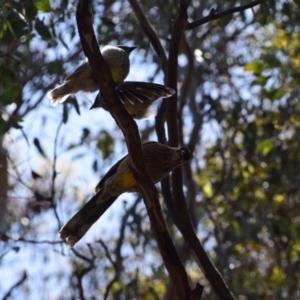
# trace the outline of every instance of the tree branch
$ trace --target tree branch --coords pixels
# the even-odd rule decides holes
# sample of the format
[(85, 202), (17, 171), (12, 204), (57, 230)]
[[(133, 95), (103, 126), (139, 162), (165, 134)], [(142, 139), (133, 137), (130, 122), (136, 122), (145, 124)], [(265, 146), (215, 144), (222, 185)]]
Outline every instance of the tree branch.
[(81, 268), (77, 268), (74, 272), (74, 275), (77, 280), (77, 284), (76, 286), (78, 290), (79, 294), (79, 299), (81, 300), (85, 300), (86, 298), (84, 294), (83, 281), (84, 276), (92, 270), (94, 269), (96, 257), (90, 247), (89, 246), (92, 257), (93, 258), (89, 258), (81, 254), (74, 249), (72, 248), (73, 253), (78, 257), (87, 263), (88, 263), (88, 265)]
[(76, 13), (77, 25), (83, 50), (88, 59), (96, 80), (101, 90), (102, 95), (111, 114), (122, 131), (124, 135), (128, 149), (133, 174), (138, 183), (141, 190), (148, 213), (164, 263), (177, 290), (180, 299), (200, 299), (194, 297), (199, 290), (199, 283), (193, 292), (190, 288), (186, 272), (180, 260), (166, 226), (158, 199), (157, 191), (146, 170), (137, 126), (135, 122), (129, 115), (121, 103), (116, 93), (114, 84), (111, 77), (109, 69), (104, 60), (100, 52), (93, 29), (90, 11), (90, 1), (83, 0), (79, 0)]
[(177, 90), (178, 59), (178, 56), (181, 39), (185, 26), (186, 22), (187, 10), (187, 2), (182, 0), (180, 3), (179, 13), (174, 23), (171, 38), (169, 49), (169, 57), (167, 75), (167, 85), (172, 88), (177, 92), (166, 100), (168, 112), (167, 117), (168, 133), (170, 146), (178, 146), (178, 134), (177, 111), (177, 103), (178, 99)]
[[(181, 169), (175, 169), (172, 173), (172, 177), (173, 201), (170, 201), (169, 197), (166, 203), (174, 218), (174, 222), (182, 234), (187, 243), (189, 244), (199, 265), (218, 297), (223, 300), (227, 299), (229, 300), (236, 299), (227, 286), (221, 275), (211, 261), (199, 239), (191, 221), (182, 187), (182, 174)], [(185, 30), (187, 15), (188, 1), (181, 0), (180, 3), (178, 15), (175, 21), (170, 42), (170, 46), (167, 84), (169, 86), (177, 91), (177, 80), (178, 56), (181, 38)], [(167, 100), (168, 113), (167, 117), (168, 133), (171, 146), (177, 146), (179, 141), (177, 115), (177, 99), (178, 95), (175, 94)]]
[(136, 17), (137, 18), (145, 33), (148, 37), (160, 60), (162, 69), (164, 73), (166, 72), (167, 64), (167, 58), (165, 52), (157, 35), (151, 26), (151, 25), (146, 17), (143, 12), (140, 6), (136, 0), (128, 0)]
[(27, 278), (27, 274), (25, 270), (22, 276), (10, 289), (3, 297), (2, 300), (6, 300), (9, 299), (11, 295), (14, 290), (15, 289), (21, 285)]
[(183, 51), (184, 51), (188, 61), (186, 69), (185, 78), (183, 81), (180, 91), (178, 110), (177, 117), (179, 125), (180, 130), (178, 131), (179, 137), (179, 143), (182, 144), (184, 143), (183, 130), (183, 109), (187, 101), (187, 96), (189, 91), (193, 85), (194, 67), (194, 55), (192, 50), (185, 35), (183, 35), (182, 39)]
[(123, 270), (123, 258), (121, 253), (121, 249), (124, 241), (125, 231), (128, 219), (132, 212), (132, 210), (135, 210), (137, 205), (140, 201), (142, 199), (138, 198), (131, 207), (122, 218), (119, 231), (120, 231), (119, 237), (117, 243), (113, 252), (115, 255), (115, 259), (113, 259), (108, 248), (104, 242), (100, 239), (99, 242), (102, 246), (104, 248), (105, 254), (107, 258), (110, 262), (114, 268), (115, 274), (111, 280), (109, 282), (106, 287), (106, 290), (103, 298), (104, 300), (109, 299), (109, 294), (115, 282), (116, 282), (120, 279), (122, 268)]
[(16, 242), (22, 242), (32, 244), (51, 244), (49, 245), (62, 244), (63, 242), (64, 241), (56, 240), (58, 241), (43, 240), (37, 241), (39, 240), (33, 240), (22, 238), (15, 239), (10, 236), (6, 235), (4, 232), (0, 232), (0, 237), (4, 239), (10, 240)]
[(185, 29), (188, 30), (193, 29), (199, 26), (209, 22), (213, 20), (219, 19), (225, 16), (238, 12), (240, 12), (253, 7), (261, 4), (267, 1), (268, 0), (257, 0), (248, 4), (239, 6), (226, 10), (222, 12), (216, 13), (214, 9), (211, 10), (208, 16), (187, 24)]
[[(157, 50), (155, 45), (159, 43), (159, 47), (161, 44), (155, 32), (153, 32), (155, 36), (155, 37), (152, 42), (152, 32), (151, 33), (151, 38), (149, 34), (149, 29), (144, 28), (141, 21), (141, 17), (140, 14), (143, 14), (144, 19), (145, 17), (141, 9), (138, 11), (134, 9), (133, 5), (138, 6), (136, 0), (129, 0), (134, 10), (135, 14), (149, 39), (153, 46), (156, 51), (157, 55), (160, 56), (162, 69), (166, 77), (168, 65), (168, 62), (166, 56), (165, 51), (160, 49), (160, 46)], [(158, 110), (157, 116), (155, 118), (155, 128), (157, 135), (158, 141), (165, 144), (167, 143), (166, 132), (165, 133), (164, 123), (165, 121), (167, 104), (166, 99), (164, 99), (161, 104)], [(162, 189), (165, 190), (164, 195), (165, 196), (167, 192), (169, 176), (167, 178), (162, 181), (166, 184), (162, 184)], [(152, 31), (154, 31), (153, 30), (149, 23), (148, 23), (151, 30)]]

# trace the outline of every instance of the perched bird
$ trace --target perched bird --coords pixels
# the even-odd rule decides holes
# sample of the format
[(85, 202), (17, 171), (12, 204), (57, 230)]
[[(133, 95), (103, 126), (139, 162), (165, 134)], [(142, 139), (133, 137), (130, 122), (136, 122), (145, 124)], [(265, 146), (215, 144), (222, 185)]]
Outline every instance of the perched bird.
[[(139, 187), (132, 173), (129, 156), (127, 155), (117, 162), (106, 174), (97, 185), (95, 189), (96, 194), (61, 228), (59, 233), (62, 240), (67, 238), (67, 244), (71, 247), (83, 237), (90, 228), (114, 202), (120, 195), (126, 192), (140, 192)], [(173, 148), (157, 142), (144, 143), (142, 147), (147, 170), (150, 177), (154, 183), (161, 181), (170, 172), (175, 168), (185, 163), (191, 159), (191, 154), (188, 148), (185, 147)]]
[[(61, 103), (65, 101), (70, 94), (74, 94), (80, 91), (89, 92), (94, 92), (100, 89), (99, 88), (94, 78), (92, 70), (89, 65), (88, 60), (82, 64), (73, 72), (68, 76), (65, 79), (63, 84), (48, 92), (47, 95), (51, 100), (51, 105), (55, 106), (57, 103)], [(129, 55), (136, 47), (130, 47), (121, 45), (115, 46), (110, 46), (108, 45), (103, 48), (101, 52), (105, 61), (108, 65), (111, 72), (112, 79), (117, 85), (123, 82), (128, 75), (130, 66)]]
[[(151, 106), (156, 99), (162, 98), (166, 98), (172, 96), (175, 92), (173, 89), (159, 84), (143, 82), (131, 81), (125, 81), (116, 87), (116, 91), (120, 99), (128, 113), (135, 119), (141, 119), (149, 117), (151, 114)], [(94, 103), (90, 109), (100, 107), (108, 111), (107, 106), (101, 95), (101, 90), (96, 97)]]

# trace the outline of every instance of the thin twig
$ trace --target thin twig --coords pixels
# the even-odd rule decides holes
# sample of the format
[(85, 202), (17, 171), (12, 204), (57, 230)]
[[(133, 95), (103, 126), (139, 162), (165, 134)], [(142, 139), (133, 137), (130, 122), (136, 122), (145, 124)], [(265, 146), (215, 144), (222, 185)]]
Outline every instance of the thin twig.
[(53, 244), (51, 245), (57, 244), (61, 244), (65, 243), (62, 241), (58, 241), (40, 240), (34, 240), (22, 238), (15, 239), (2, 232), (0, 232), (0, 234), (8, 240), (10, 240), (16, 242), (21, 242), (33, 244)]
[(209, 22), (213, 20), (219, 19), (225, 16), (238, 12), (240, 12), (253, 7), (261, 4), (267, 1), (268, 0), (257, 0), (248, 4), (239, 6), (226, 10), (222, 12), (216, 13), (215, 10), (211, 10), (208, 16), (205, 17), (200, 19), (193, 22), (187, 23), (185, 29), (188, 30), (193, 29), (199, 26)]
[(71, 248), (72, 252), (78, 257), (84, 261), (90, 264), (93, 264), (93, 258), (91, 259), (83, 255), (73, 248)]
[[(60, 131), (60, 130), (63, 124), (63, 120), (61, 120), (57, 128), (54, 143), (53, 156), (52, 175), (52, 183), (51, 194), (50, 199), (52, 200), (52, 204), (54, 204), (55, 190), (55, 182), (57, 174), (56, 167), (57, 157), (58, 139)], [(61, 224), (60, 219), (57, 212), (56, 205), (52, 205), (52, 206), (54, 213), (55, 216), (58, 223), (58, 231), (61, 227)]]
[(22, 284), (23, 284), (26, 279), (27, 279), (27, 275), (26, 271), (24, 271), (22, 276), (9, 290), (3, 297), (2, 300), (6, 300), (9, 299), (13, 291)]
[(86, 298), (84, 294), (83, 282), (83, 278), (84, 276), (95, 268), (95, 263), (96, 257), (91, 249), (91, 247), (89, 247), (92, 257), (93, 258), (89, 258), (81, 254), (73, 248), (72, 249), (73, 253), (78, 257), (87, 263), (88, 263), (88, 266), (85, 267), (80, 269), (77, 269), (74, 273), (77, 280), (77, 287), (79, 291), (79, 297), (81, 300), (85, 300)]

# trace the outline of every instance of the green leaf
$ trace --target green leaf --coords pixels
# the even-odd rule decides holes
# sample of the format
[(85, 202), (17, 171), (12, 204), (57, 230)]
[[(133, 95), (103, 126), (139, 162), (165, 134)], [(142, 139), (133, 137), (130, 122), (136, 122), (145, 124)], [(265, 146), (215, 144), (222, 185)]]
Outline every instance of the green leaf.
[(262, 24), (265, 24), (267, 22), (268, 16), (269, 18), (271, 14), (270, 11), (268, 3), (264, 2), (262, 4), (261, 2), (260, 9), (262, 20), (261, 19)]
[(73, 97), (73, 99), (72, 104), (73, 104), (78, 115), (80, 115), (80, 110), (78, 102), (76, 98), (77, 97)]
[(0, 115), (0, 132), (3, 132), (4, 128), (6, 128), (6, 126), (7, 122), (2, 118), (2, 115)]
[(104, 159), (108, 158), (112, 152), (114, 148), (114, 140), (108, 132), (104, 130), (103, 129), (100, 133), (100, 138), (97, 145), (99, 150), (100, 150), (103, 158)]
[(283, 13), (289, 17), (291, 17), (291, 11), (290, 7), (288, 3), (284, 2), (282, 12), (283, 10)]
[(285, 95), (285, 91), (281, 89), (275, 88), (273, 88), (269, 90), (262, 90), (261, 95), (262, 98), (266, 98), (272, 100), (270, 101), (274, 101), (280, 99)]
[(212, 198), (213, 192), (212, 187), (210, 182), (206, 182), (202, 187), (204, 193), (206, 197), (210, 198), (211, 196)]
[(263, 154), (264, 155), (266, 155), (272, 150), (273, 146), (273, 141), (270, 139), (265, 139), (256, 146), (256, 151)]
[(281, 89), (274, 89), (273, 92), (273, 100), (280, 99), (285, 95), (285, 91)]
[(226, 16), (225, 16), (220, 19), (219, 18), (218, 25), (224, 27), (230, 23), (231, 19), (232, 21), (233, 16), (234, 15), (230, 14)]
[(273, 200), (278, 203), (280, 203), (285, 200), (285, 195), (281, 194), (276, 194), (273, 196)]
[(5, 76), (4, 75), (3, 82), (4, 91), (3, 94), (1, 96), (1, 100), (2, 104), (7, 105), (8, 105), (14, 102), (15, 100), (19, 95), (22, 91), (22, 86), (18, 85), (15, 81), (14, 77), (10, 74), (6, 74), (3, 72)]
[(64, 102), (63, 105), (63, 123), (66, 124), (68, 120), (68, 111), (66, 102)]
[[(2, 38), (4, 34), (4, 33), (7, 29), (8, 25), (6, 20), (3, 18), (1, 18), (0, 21), (0, 38)], [(5, 17), (6, 12), (2, 12)]]
[(16, 129), (22, 129), (23, 127), (24, 126), (19, 123), (23, 122), (23, 120), (18, 118), (14, 120), (13, 121), (11, 125), (11, 126)]
[(27, 20), (35, 20), (38, 11), (34, 4), (30, 1), (28, 1), (27, 4), (25, 14)]
[(263, 69), (263, 64), (259, 61), (254, 61), (250, 63), (249, 63), (244, 67), (245, 71), (249, 71), (253, 72), (256, 76), (258, 76), (262, 73)]
[(258, 76), (254, 83), (255, 84), (257, 84), (261, 86), (265, 86), (268, 81), (270, 77), (271, 76)]
[(35, 7), (39, 10), (45, 13), (47, 13), (51, 11), (51, 8), (49, 0), (34, 0), (33, 2)]
[(69, 46), (59, 34), (58, 39), (63, 45), (67, 50), (69, 50)]
[(37, 149), (40, 154), (44, 157), (46, 158), (46, 155), (42, 147), (38, 138), (34, 138), (33, 143)]
[(51, 35), (49, 30), (48, 28), (41, 20), (37, 19), (35, 24), (35, 28), (36, 30), (43, 39), (46, 40), (51, 39)]
[(279, 59), (278, 60), (274, 54), (272, 54), (267, 53), (262, 55), (262, 59), (265, 60), (269, 67), (273, 67), (271, 68), (277, 67), (281, 67), (282, 65), (282, 64)]
[(55, 61), (49, 64), (48, 69), (49, 74), (51, 75), (59, 73), (62, 71), (62, 62), (57, 60), (58, 61)]
[(7, 29), (9, 29), (5, 32), (8, 34), (10, 33), (12, 38), (20, 37), (24, 35), (28, 34), (29, 31), (27, 23), (22, 20), (18, 20), (10, 22), (8, 20), (7, 22)]
[(292, 101), (300, 97), (300, 95), (298, 89), (295, 89), (290, 95), (287, 99), (287, 103), (288, 102)]
[(94, 172), (98, 172), (98, 161), (95, 159), (92, 165), (92, 168)]
[(90, 134), (90, 130), (87, 128), (83, 128), (81, 138), (81, 143), (83, 143), (83, 142)]

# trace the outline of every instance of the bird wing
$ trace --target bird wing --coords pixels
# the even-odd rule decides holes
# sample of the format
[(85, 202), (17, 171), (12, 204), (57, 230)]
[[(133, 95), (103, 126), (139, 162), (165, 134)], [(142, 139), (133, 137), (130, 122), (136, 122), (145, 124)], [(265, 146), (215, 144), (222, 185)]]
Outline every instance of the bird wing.
[(130, 81), (124, 81), (123, 83), (119, 85), (116, 89), (118, 94), (120, 98), (124, 101), (126, 99), (122, 99), (122, 94), (124, 94), (126, 98), (130, 98), (135, 97), (141, 102), (148, 99), (152, 101), (154, 101), (158, 98), (164, 97), (168, 97), (172, 96), (175, 92), (173, 89), (159, 84), (146, 82)]
[(64, 82), (68, 81), (74, 77), (79, 73), (86, 69), (88, 67), (88, 63), (86, 62), (84, 62), (75, 69), (74, 72), (73, 72), (64, 79)]
[(95, 193), (99, 192), (104, 186), (107, 179), (115, 174), (119, 167), (122, 162), (127, 156), (125, 156), (119, 160), (116, 164), (112, 166), (109, 170), (99, 182), (96, 186), (95, 189)]
[[(150, 107), (153, 102), (159, 98), (166, 98), (171, 96), (176, 92), (171, 88), (158, 84), (154, 83), (134, 81), (125, 81), (116, 87), (116, 91), (122, 103), (124, 104), (127, 102), (134, 105), (138, 103), (144, 104), (148, 103)], [(102, 107), (107, 110), (106, 106), (104, 102), (101, 97), (101, 92), (99, 92), (95, 99), (93, 104), (90, 109), (96, 108), (98, 107)]]

